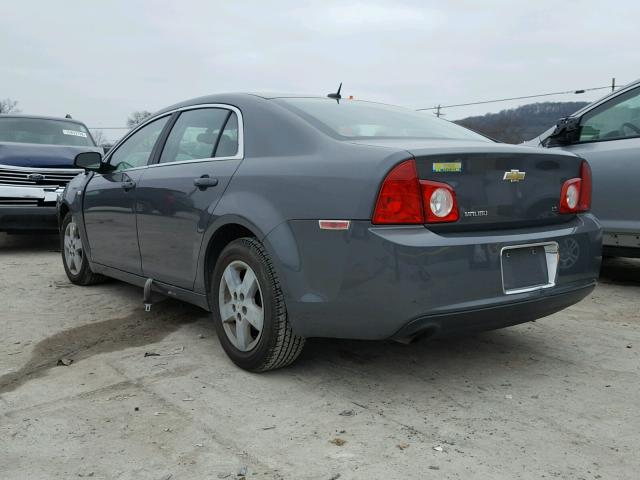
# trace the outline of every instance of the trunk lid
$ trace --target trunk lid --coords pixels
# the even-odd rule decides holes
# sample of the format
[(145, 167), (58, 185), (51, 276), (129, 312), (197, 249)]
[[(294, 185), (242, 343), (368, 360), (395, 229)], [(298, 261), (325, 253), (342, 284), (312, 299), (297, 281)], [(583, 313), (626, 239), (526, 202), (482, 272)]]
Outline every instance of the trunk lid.
[(575, 156), (553, 155), (526, 150), (522, 151), (496, 151), (492, 152), (427, 155), (415, 152), (418, 178), (447, 183), (455, 189), (460, 217), (456, 223), (438, 225), (440, 229), (456, 229), (521, 227), (562, 222), (570, 217), (559, 213), (561, 191), (564, 181), (580, 176), (581, 159)]

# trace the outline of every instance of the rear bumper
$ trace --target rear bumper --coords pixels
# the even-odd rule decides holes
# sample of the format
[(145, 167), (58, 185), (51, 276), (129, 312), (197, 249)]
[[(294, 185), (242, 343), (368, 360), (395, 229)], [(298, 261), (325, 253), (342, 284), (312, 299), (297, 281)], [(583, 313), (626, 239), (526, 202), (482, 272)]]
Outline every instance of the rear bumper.
[(422, 317), (409, 322), (392, 336), (396, 339), (410, 338), (422, 335), (432, 337), (446, 336), (501, 328), (531, 321), (555, 313), (576, 303), (588, 295), (594, 288), (597, 283), (593, 282), (592, 284), (578, 288), (560, 289), (552, 294), (526, 300), (482, 308)]
[[(602, 238), (601, 226), (591, 214), (583, 214), (562, 225), (509, 230), (437, 234), (423, 227), (377, 227), (366, 221), (354, 221), (348, 231), (319, 230), (317, 221), (293, 221), (280, 225), (263, 240), (274, 259), (283, 288), (292, 327), (301, 336), (370, 339), (408, 336), (429, 328), (437, 330), (436, 334), (490, 329), (528, 321), (548, 315), (578, 301), (593, 288), (599, 273)], [(554, 287), (506, 295), (502, 284), (501, 250), (505, 247), (539, 242), (557, 242), (561, 255)]]

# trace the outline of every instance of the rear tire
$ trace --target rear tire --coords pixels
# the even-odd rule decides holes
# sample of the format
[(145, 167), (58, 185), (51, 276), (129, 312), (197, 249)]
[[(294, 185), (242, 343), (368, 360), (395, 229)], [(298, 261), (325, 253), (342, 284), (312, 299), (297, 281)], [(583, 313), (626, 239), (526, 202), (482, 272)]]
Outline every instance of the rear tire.
[(64, 268), (67, 276), (72, 283), (84, 286), (91, 285), (105, 281), (103, 276), (92, 272), (87, 258), (81, 235), (71, 213), (70, 212), (65, 215), (60, 232), (60, 238), (62, 259)]
[(233, 241), (222, 251), (211, 276), (209, 299), (215, 326), (220, 343), (231, 360), (239, 367), (254, 372), (262, 372), (287, 366), (293, 362), (301, 353), (305, 342), (304, 338), (296, 335), (289, 324), (282, 291), (273, 265), (262, 244), (253, 238), (245, 237)]

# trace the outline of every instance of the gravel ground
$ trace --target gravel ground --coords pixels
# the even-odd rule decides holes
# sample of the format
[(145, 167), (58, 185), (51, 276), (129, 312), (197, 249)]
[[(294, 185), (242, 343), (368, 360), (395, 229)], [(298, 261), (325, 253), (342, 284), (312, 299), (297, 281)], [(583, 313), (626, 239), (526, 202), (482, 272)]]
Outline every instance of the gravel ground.
[[(518, 478), (623, 479), (638, 478), (640, 445), (638, 403), (640, 396), (640, 261), (605, 260), (600, 286), (580, 304), (537, 322), (467, 337), (406, 344), (311, 339), (299, 361), (290, 368), (260, 375), (240, 371), (227, 360), (205, 311), (168, 299), (157, 304), (149, 314), (142, 311), (142, 290), (115, 281), (92, 287), (71, 286), (64, 275), (55, 237), (7, 237), (0, 234), (0, 475), (1, 479), (67, 479), (85, 477), (97, 479), (326, 479), (511, 479)], [(61, 359), (74, 361), (69, 366), (57, 365)]]

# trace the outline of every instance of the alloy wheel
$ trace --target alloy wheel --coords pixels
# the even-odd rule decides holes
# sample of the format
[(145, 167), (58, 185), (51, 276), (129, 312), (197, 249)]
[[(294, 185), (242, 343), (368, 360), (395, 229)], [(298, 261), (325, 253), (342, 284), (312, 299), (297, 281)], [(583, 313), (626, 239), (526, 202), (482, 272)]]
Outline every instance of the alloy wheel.
[(64, 234), (64, 242), (63, 246), (64, 250), (64, 256), (67, 267), (73, 275), (77, 275), (80, 273), (84, 260), (84, 252), (81, 239), (79, 233), (79, 231), (75, 222), (71, 221), (66, 226)]
[(235, 260), (228, 264), (221, 277), (219, 292), (219, 310), (225, 333), (232, 344), (240, 351), (247, 352), (251, 350), (257, 345), (262, 333), (264, 321), (264, 305), (261, 288), (255, 273), (251, 267), (243, 261)]

